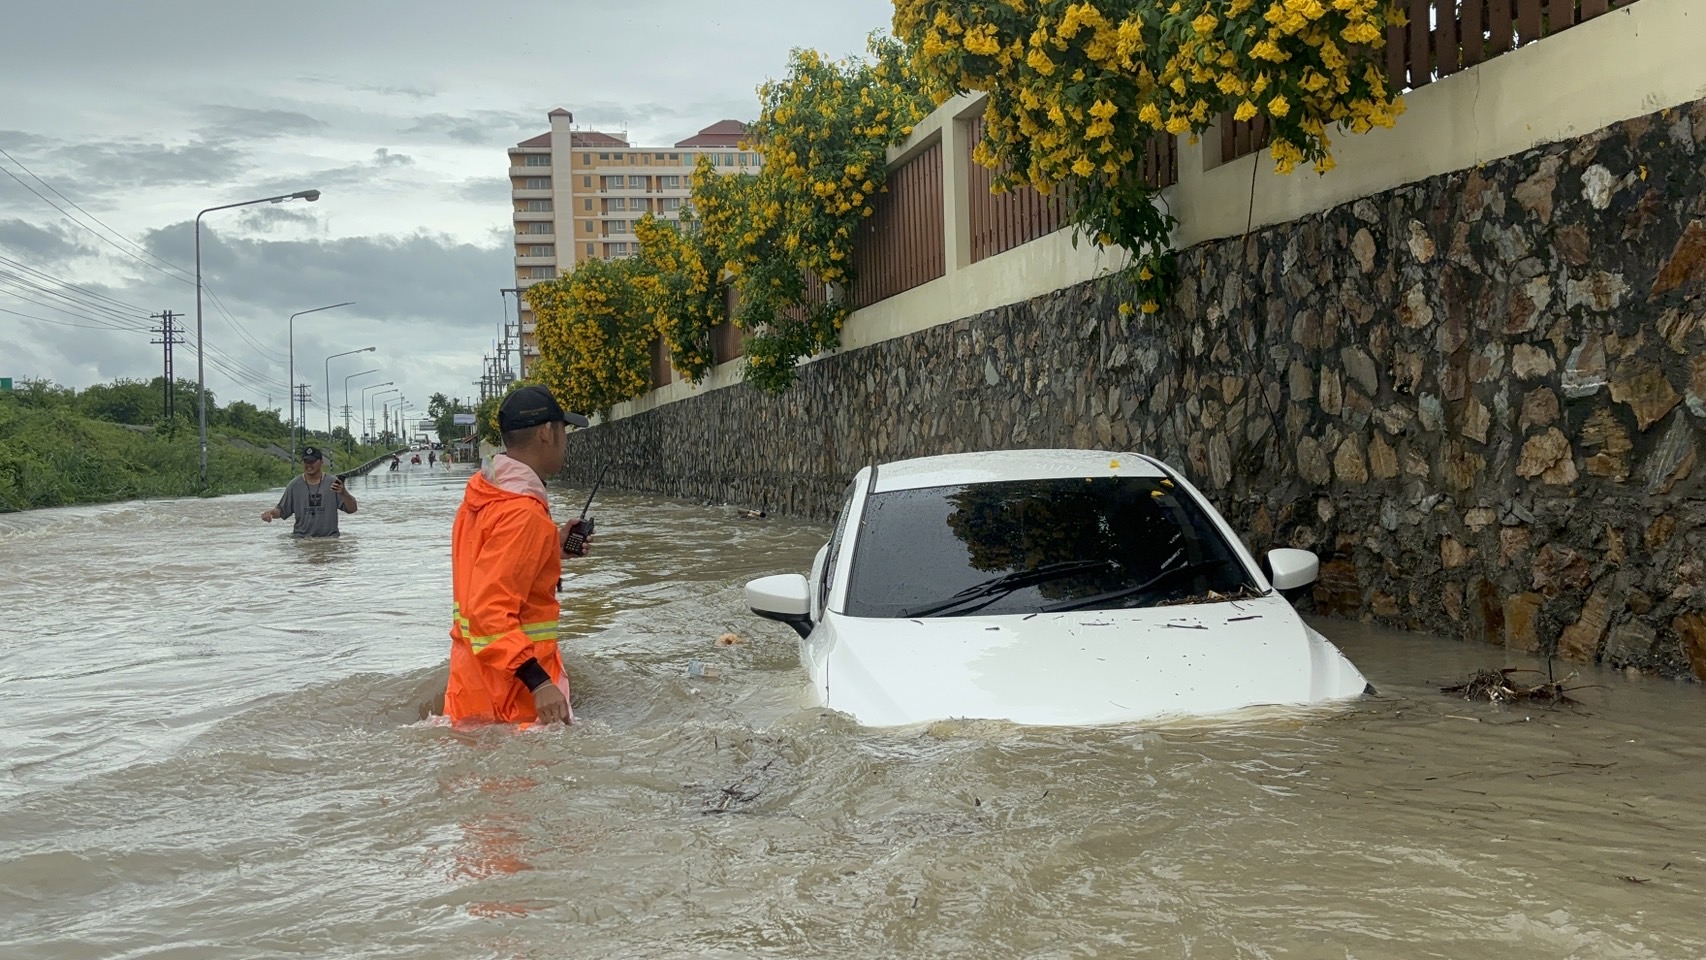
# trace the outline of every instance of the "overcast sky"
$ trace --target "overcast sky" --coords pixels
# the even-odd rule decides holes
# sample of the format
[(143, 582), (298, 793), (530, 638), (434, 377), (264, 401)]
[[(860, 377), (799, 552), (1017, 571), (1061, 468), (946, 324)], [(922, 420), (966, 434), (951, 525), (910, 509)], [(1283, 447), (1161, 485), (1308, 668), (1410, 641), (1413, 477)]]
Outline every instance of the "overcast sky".
[[(514, 302), (498, 291), (514, 284), (506, 146), (547, 130), (546, 112), (561, 105), (585, 126), (627, 132), (638, 145), (670, 144), (721, 118), (754, 119), (758, 84), (782, 73), (790, 47), (812, 47), (837, 56), (860, 52), (867, 32), (889, 25), (888, 0), (753, 0), (730, 6), (673, 0), (475, 4), (459, 0), (301, 0), (292, 4), (246, 0), (90, 0), (72, 10), (46, 2), (9, 4), (0, 36), (0, 150), (0, 227), (0, 357), (0, 377), (45, 377), (70, 386), (160, 374), (161, 350), (131, 326), (166, 308), (195, 319), (193, 218), (205, 207), (316, 187), (323, 198), (212, 213), (202, 220), (202, 274), (218, 301), (204, 303), (208, 385), (218, 397), (282, 406), (286, 387), (286, 317), (297, 310), (350, 299), (357, 305), (296, 320), (296, 373), (323, 399), (327, 355), (372, 345), (376, 352), (333, 360), (333, 405), (342, 405), (344, 375), (379, 366), (353, 386), (393, 379), (422, 408), (433, 391), (468, 396)], [(195, 349), (178, 349), (176, 375), (195, 378)], [(315, 406), (309, 423), (324, 423), (324, 408)], [(12, 176), (70, 213), (57, 211)]]

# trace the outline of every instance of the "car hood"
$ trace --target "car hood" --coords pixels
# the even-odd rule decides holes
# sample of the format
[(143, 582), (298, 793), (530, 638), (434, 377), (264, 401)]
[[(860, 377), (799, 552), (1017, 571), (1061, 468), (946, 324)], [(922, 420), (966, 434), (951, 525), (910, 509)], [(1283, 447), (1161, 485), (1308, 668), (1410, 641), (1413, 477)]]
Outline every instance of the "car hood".
[(1257, 600), (1125, 610), (925, 619), (866, 619), (830, 614), (823, 625), (830, 640), (815, 659), (813, 671), (826, 704), (872, 726), (896, 726), (956, 717), (995, 719), (1042, 725), (1107, 724), (1175, 714), (1211, 714), (1261, 704), (1302, 704), (1362, 694), (1367, 682), (1330, 643), (1309, 628), (1284, 599), (1272, 594)]

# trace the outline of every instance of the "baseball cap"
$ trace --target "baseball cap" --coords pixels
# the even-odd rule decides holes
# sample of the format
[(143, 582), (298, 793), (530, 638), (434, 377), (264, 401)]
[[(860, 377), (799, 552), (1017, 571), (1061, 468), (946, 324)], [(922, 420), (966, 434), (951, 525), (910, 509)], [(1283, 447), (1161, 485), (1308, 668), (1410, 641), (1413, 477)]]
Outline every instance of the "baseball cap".
[(323, 459), (323, 455), (319, 448), (312, 446), (308, 446), (303, 449), (301, 458), (303, 462), (318, 461)]
[(549, 390), (542, 386), (533, 385), (519, 388), (507, 395), (501, 403), (498, 412), (498, 422), (499, 430), (506, 433), (552, 422), (560, 422), (583, 428), (589, 425), (587, 419), (582, 415), (565, 413)]

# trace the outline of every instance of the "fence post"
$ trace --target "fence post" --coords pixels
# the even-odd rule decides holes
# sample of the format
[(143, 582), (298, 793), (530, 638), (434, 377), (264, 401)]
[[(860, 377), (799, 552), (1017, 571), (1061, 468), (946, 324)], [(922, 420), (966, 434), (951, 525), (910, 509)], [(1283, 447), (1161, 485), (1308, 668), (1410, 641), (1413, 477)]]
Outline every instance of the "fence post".
[[(970, 153), (973, 145), (970, 141), (971, 121), (957, 114), (944, 122), (940, 143), (942, 154), (942, 184), (944, 277), (971, 264), (970, 188), (971, 184)], [(985, 103), (980, 97), (969, 110), (980, 116)]]

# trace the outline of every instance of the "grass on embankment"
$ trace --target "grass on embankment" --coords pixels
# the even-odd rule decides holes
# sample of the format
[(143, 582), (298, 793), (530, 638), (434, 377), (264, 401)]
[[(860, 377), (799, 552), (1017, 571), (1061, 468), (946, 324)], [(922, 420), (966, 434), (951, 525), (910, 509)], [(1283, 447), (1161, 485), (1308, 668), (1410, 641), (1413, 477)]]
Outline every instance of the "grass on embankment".
[[(301, 467), (263, 449), (272, 441), (262, 438), (237, 437), (255, 446), (233, 445), (231, 435), (210, 430), (207, 490), (201, 489), (198, 433), (194, 425), (145, 430), (89, 418), (69, 409), (34, 409), (0, 403), (0, 512), (127, 500), (252, 492), (283, 486)], [(336, 455), (335, 462), (340, 469), (354, 468), (379, 453), (362, 447), (351, 456)]]

